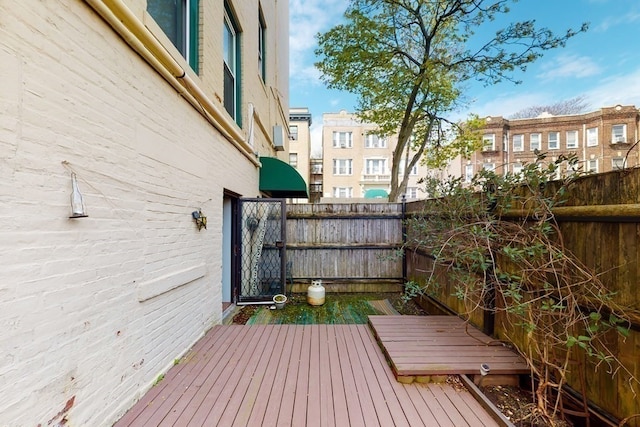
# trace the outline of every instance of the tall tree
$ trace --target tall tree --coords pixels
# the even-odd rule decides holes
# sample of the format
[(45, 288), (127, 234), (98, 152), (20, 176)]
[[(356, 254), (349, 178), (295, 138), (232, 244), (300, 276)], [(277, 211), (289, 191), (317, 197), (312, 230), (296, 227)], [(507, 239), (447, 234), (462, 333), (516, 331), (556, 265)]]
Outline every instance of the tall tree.
[(509, 117), (511, 119), (519, 119), (536, 117), (545, 112), (554, 115), (564, 115), (577, 114), (585, 112), (589, 105), (585, 96), (579, 96), (565, 100), (559, 101), (555, 103), (546, 105), (537, 105), (528, 107), (518, 111)]
[[(392, 160), (390, 201), (395, 201), (405, 192), (410, 170), (424, 156), (428, 165), (441, 165), (458, 153), (475, 149), (471, 135), (459, 135), (474, 129), (467, 123), (464, 128), (446, 118), (464, 102), (463, 83), (473, 78), (488, 84), (506, 80), (515, 81), (511, 73), (518, 69), (523, 70), (547, 50), (563, 46), (569, 38), (586, 29), (586, 25), (558, 36), (545, 28), (537, 28), (533, 20), (513, 23), (491, 34), (482, 30), (482, 25), (509, 11), (509, 4), (518, 0), (350, 0), (343, 23), (318, 36), (317, 67), (328, 87), (348, 91), (358, 96), (357, 114), (365, 121), (378, 124), (381, 134), (399, 133)], [(405, 166), (402, 178), (397, 179), (401, 165)]]

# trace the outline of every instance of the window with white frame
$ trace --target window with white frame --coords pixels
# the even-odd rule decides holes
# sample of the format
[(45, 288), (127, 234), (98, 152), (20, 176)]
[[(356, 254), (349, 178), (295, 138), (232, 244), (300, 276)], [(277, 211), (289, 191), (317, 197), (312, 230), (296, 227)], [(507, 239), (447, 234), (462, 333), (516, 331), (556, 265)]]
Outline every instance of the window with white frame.
[(225, 9), (223, 31), (223, 38), (224, 78), (223, 89), (224, 105), (225, 109), (238, 124), (241, 125), (240, 102), (239, 104), (240, 90), (240, 61), (239, 36), (236, 24), (229, 10), (228, 6), (225, 1)]
[(289, 130), (289, 134), (290, 140), (297, 141), (298, 139), (298, 126), (296, 125), (290, 125)]
[(530, 151), (541, 150), (541, 133), (531, 133), (530, 136)]
[(566, 134), (566, 148), (569, 149), (574, 149), (578, 148), (579, 145), (578, 140), (578, 133), (577, 129), (572, 131), (567, 131)]
[(597, 127), (595, 128), (588, 128), (586, 134), (587, 132), (587, 146), (591, 147), (593, 146), (597, 146), (598, 144), (598, 129)]
[(387, 172), (386, 162), (388, 161), (385, 159), (365, 159), (365, 175), (381, 175)]
[(406, 188), (405, 197), (408, 199), (417, 199), (418, 197), (418, 191), (417, 187), (408, 187)]
[(548, 147), (550, 150), (559, 149), (559, 132), (549, 132), (548, 135)]
[(626, 141), (626, 124), (617, 124), (612, 126), (612, 143), (625, 143)]
[(483, 163), (483, 165), (482, 166), (484, 170), (491, 171), (495, 171), (495, 163), (491, 163), (487, 162), (488, 163)]
[(596, 159), (591, 159), (588, 161), (587, 168), (588, 166), (588, 171), (594, 173), (598, 173), (598, 160)]
[(577, 162), (576, 163), (572, 163), (567, 165), (567, 173), (571, 175), (574, 175), (578, 173), (582, 167), (582, 164)]
[(197, 73), (199, 72), (199, 0), (147, 0), (147, 11), (184, 58), (192, 69)]
[(334, 187), (333, 190), (333, 197), (338, 198), (352, 198), (353, 196), (353, 188), (351, 187)]
[(625, 158), (623, 157), (616, 157), (612, 158), (612, 169), (615, 170), (621, 170), (625, 168)]
[(470, 183), (472, 181), (474, 174), (473, 165), (469, 164), (468, 164), (466, 165), (465, 166), (465, 181), (466, 183)]
[(387, 144), (386, 142), (386, 138), (382, 137), (380, 137), (376, 134), (368, 133), (365, 137), (365, 148), (386, 148)]
[(289, 156), (289, 165), (295, 168), (297, 168), (298, 164), (298, 154), (296, 153), (290, 153)]
[[(398, 175), (404, 176), (408, 160), (405, 158), (400, 161), (398, 169)], [(418, 169), (417, 165), (414, 165), (409, 172), (409, 176), (414, 176), (418, 174)]]
[(333, 175), (352, 175), (352, 159), (333, 159)]
[(520, 134), (515, 134), (517, 135), (513, 135), (513, 151), (515, 152), (519, 152), (524, 151), (524, 135)]
[(521, 174), (523, 170), (523, 164), (520, 162), (514, 162), (512, 168), (514, 176), (515, 175)]
[(333, 148), (352, 148), (353, 143), (352, 136), (352, 132), (345, 132), (333, 131)]
[(495, 134), (485, 134), (483, 137), (483, 151), (494, 151), (495, 149)]

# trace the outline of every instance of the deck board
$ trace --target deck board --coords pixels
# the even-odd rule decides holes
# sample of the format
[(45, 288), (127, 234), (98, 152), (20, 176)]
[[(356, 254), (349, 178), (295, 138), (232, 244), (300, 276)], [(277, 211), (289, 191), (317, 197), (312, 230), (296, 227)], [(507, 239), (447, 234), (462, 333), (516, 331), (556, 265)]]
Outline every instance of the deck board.
[(448, 385), (426, 384), (402, 384), (397, 382), (373, 334), (367, 325), (226, 325), (213, 327), (175, 367), (116, 423), (115, 427), (168, 425), (173, 426), (200, 425), (215, 426), (313, 426), (324, 427), (345, 426), (497, 426), (496, 422), (468, 392), (454, 389)]
[(490, 374), (528, 374), (530, 371), (524, 359), (510, 349), (505, 347), (456, 316), (369, 316), (369, 323), (397, 377), (460, 374), (479, 374), (481, 364), (487, 363), (490, 367)]

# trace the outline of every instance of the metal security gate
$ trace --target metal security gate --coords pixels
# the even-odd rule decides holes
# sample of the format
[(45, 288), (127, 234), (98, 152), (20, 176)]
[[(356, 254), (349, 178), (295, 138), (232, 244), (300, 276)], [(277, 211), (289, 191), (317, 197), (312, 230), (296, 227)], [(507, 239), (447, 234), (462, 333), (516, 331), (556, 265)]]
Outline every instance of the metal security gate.
[(270, 303), (274, 295), (284, 292), (286, 274), (285, 270), (286, 256), (285, 199), (239, 199), (239, 240), (240, 244), (238, 261), (239, 265), (238, 296), (237, 300), (238, 304), (261, 303)]

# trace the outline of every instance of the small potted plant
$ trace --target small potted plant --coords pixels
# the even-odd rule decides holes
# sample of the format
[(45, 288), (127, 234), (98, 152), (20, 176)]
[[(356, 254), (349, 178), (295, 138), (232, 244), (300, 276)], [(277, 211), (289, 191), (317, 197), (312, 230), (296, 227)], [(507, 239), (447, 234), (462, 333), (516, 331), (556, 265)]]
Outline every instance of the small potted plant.
[(276, 309), (283, 309), (287, 299), (286, 295), (282, 294), (278, 294), (273, 297), (273, 301), (276, 307)]

